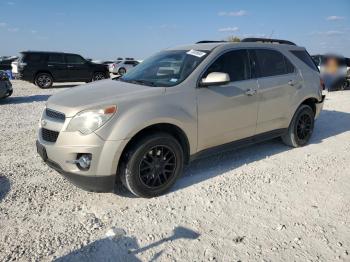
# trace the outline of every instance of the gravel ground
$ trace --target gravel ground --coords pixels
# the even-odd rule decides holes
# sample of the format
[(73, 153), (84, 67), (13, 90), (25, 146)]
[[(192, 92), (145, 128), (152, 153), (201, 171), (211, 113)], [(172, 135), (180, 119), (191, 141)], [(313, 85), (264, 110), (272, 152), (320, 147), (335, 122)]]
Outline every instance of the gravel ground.
[(271, 141), (228, 153), (220, 154), (194, 162), (186, 168), (184, 176), (178, 181), (172, 192), (154, 199), (135, 198), (120, 188), (116, 193), (101, 194), (85, 192), (68, 183), (65, 179), (42, 163), (35, 151), (36, 128), (45, 102), (50, 95), (71, 86), (63, 85), (47, 90), (40, 90), (31, 84), (14, 80), (14, 96), (0, 102), (0, 261), (41, 261), (269, 261), (350, 261), (350, 91), (329, 93), (324, 109), (316, 125), (310, 145), (296, 149), (290, 149), (277, 140)]

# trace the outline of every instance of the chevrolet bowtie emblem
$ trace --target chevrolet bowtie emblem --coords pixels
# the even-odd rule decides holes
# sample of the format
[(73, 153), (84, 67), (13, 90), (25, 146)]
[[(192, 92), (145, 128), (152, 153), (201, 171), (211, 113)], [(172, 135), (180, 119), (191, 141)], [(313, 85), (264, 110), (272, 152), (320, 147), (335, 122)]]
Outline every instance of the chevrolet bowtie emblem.
[(48, 123), (44, 120), (41, 120), (41, 124), (44, 128), (47, 124)]

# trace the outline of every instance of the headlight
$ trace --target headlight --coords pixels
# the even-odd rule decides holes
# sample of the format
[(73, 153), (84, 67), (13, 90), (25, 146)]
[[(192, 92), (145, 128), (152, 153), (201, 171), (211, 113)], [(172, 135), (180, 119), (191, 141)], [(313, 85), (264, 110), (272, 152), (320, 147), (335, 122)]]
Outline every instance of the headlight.
[(114, 106), (109, 106), (104, 108), (88, 110), (82, 111), (73, 117), (69, 123), (67, 128), (66, 131), (73, 132), (78, 131), (85, 135), (89, 134), (93, 132), (105, 124), (117, 111), (117, 107), (113, 105)]

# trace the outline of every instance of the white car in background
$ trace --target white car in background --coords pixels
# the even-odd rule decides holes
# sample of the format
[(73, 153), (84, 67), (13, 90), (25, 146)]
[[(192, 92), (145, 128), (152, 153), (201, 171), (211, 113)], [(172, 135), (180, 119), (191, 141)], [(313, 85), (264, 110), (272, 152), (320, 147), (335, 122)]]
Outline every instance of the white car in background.
[(139, 61), (135, 60), (131, 58), (127, 58), (123, 59), (119, 59), (113, 63), (111, 64), (109, 64), (109, 72), (114, 74), (123, 75), (129, 70), (133, 68), (139, 64)]

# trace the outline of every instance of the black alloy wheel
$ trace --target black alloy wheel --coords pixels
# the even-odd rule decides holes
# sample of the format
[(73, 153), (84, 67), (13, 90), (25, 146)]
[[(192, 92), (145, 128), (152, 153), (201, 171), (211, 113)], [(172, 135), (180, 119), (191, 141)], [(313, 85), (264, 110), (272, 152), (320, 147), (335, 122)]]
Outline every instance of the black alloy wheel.
[(106, 75), (102, 72), (97, 72), (95, 73), (94, 73), (93, 77), (93, 81), (96, 81), (101, 80), (106, 78)]
[(312, 122), (313, 122), (311, 117), (309, 114), (305, 113), (300, 115), (297, 121), (296, 128), (296, 132), (297, 138), (301, 141), (303, 141), (308, 140), (311, 135), (312, 126)]
[(53, 79), (51, 75), (46, 73), (40, 73), (36, 76), (35, 83), (39, 88), (50, 88), (53, 84)]
[(136, 196), (149, 198), (161, 195), (168, 191), (179, 177), (181, 176), (184, 163), (184, 152), (182, 147), (178, 140), (170, 134), (161, 132), (155, 132), (155, 133), (144, 136), (133, 142), (126, 150), (122, 157), (120, 165), (118, 167), (118, 173), (124, 186)]
[(172, 176), (173, 176), (175, 172), (176, 162), (176, 156), (172, 149), (164, 145), (159, 145), (154, 147), (144, 155), (140, 163), (139, 168), (139, 175), (142, 182), (147, 186), (151, 188), (156, 188), (161, 186), (167, 183)]
[(288, 130), (282, 137), (283, 142), (287, 145), (293, 147), (298, 147), (306, 145), (310, 139), (312, 135), (314, 127), (314, 122), (315, 114), (312, 108), (308, 105), (301, 105), (297, 110), (293, 117), (293, 118), (289, 126)]

